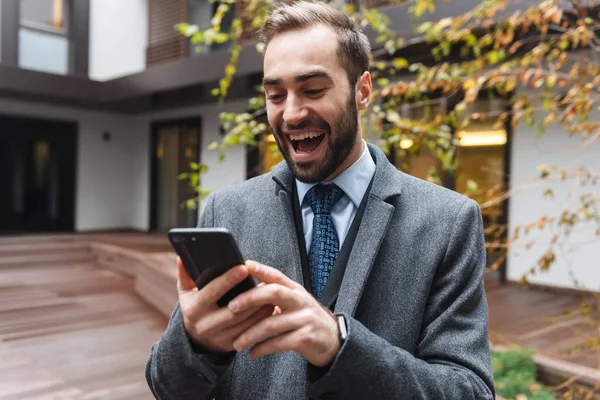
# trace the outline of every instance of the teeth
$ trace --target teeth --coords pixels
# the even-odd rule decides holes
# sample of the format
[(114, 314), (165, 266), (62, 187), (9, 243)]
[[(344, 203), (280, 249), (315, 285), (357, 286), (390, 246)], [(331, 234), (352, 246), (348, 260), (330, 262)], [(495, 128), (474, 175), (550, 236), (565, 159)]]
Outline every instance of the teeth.
[(298, 141), (303, 140), (309, 138), (314, 138), (323, 135), (323, 133), (321, 132), (309, 132), (302, 134), (290, 135), (290, 139), (294, 141)]

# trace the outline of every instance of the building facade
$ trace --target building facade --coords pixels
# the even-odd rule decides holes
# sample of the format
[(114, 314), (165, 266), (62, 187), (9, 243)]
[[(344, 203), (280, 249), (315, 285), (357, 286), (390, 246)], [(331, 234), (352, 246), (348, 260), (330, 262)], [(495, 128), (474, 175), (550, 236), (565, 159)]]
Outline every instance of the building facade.
[[(224, 161), (219, 163), (217, 152), (207, 150), (207, 145), (223, 136), (218, 114), (224, 111), (245, 111), (254, 86), (261, 82), (262, 60), (252, 46), (243, 49), (227, 104), (221, 106), (210, 92), (217, 86), (229, 57), (227, 43), (214, 46), (202, 54), (172, 28), (178, 22), (188, 22), (207, 28), (216, 5), (205, 0), (0, 0), (0, 213), (0, 233), (78, 232), (128, 229), (163, 232), (174, 226), (195, 226), (202, 207), (190, 210), (183, 204), (194, 195), (178, 175), (189, 170), (190, 161), (205, 164), (210, 168), (202, 177), (202, 186), (214, 191), (269, 170), (276, 160), (270, 156), (268, 136), (257, 148), (247, 149), (241, 146), (229, 150)], [(559, 214), (567, 202), (570, 182), (554, 182), (554, 199), (544, 197), (545, 188), (527, 186), (539, 175), (538, 164), (581, 163), (594, 171), (600, 168), (599, 148), (591, 146), (581, 151), (581, 143), (556, 127), (538, 139), (533, 129), (519, 125), (514, 131), (480, 123), (463, 132), (457, 156), (460, 177), (445, 184), (464, 193), (469, 178), (486, 187), (522, 188), (504, 204), (484, 210), (485, 221), (505, 223), (509, 231), (542, 216)], [(552, 271), (534, 276), (530, 281), (546, 285), (575, 287), (572, 277), (592, 290), (600, 290), (600, 275), (589, 262), (600, 257), (600, 247), (583, 231), (573, 244), (565, 245)], [(533, 232), (530, 237), (539, 244), (514, 248), (503, 267), (503, 275), (510, 280), (518, 280), (546, 250), (550, 231)], [(371, 0), (363, 4), (386, 12), (399, 35), (410, 35), (411, 20), (404, 6)], [(424, 179), (436, 165), (425, 153), (410, 159), (396, 159), (393, 152), (390, 159), (398, 165), (408, 161), (411, 174)], [(473, 0), (438, 2), (432, 21), (468, 10), (480, 2)], [(477, 106), (486, 111), (503, 109), (497, 102), (482, 100)], [(376, 49), (376, 33), (367, 32)], [(510, 6), (503, 15), (510, 15), (517, 6)]]

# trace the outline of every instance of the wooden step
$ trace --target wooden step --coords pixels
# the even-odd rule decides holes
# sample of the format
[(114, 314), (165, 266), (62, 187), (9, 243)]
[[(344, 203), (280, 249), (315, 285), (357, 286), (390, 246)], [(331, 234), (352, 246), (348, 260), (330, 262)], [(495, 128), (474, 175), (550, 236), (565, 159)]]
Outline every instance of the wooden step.
[(0, 268), (8, 268), (25, 265), (53, 264), (68, 263), (82, 263), (94, 261), (93, 255), (88, 248), (77, 249), (67, 250), (58, 252), (34, 251), (33, 250), (28, 253), (22, 253), (18, 255), (12, 255), (6, 256), (0, 255)]
[(45, 254), (53, 254), (84, 250), (89, 251), (89, 243), (81, 241), (82, 242), (41, 242), (21, 243), (17, 243), (10, 245), (5, 244), (0, 246), (0, 258), (7, 257), (24, 255), (28, 255), (33, 253), (38, 254), (44, 253)]
[(144, 300), (153, 306), (162, 314), (167, 317), (170, 316), (178, 299), (177, 286), (177, 280), (176, 259), (174, 254), (159, 254), (143, 259), (144, 268), (140, 267), (136, 276), (134, 289), (136, 294)]

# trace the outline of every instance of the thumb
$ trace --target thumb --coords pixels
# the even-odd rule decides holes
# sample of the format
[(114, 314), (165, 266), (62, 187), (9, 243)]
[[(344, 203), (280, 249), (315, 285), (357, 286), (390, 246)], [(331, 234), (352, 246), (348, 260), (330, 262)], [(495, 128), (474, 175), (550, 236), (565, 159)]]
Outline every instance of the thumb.
[(180, 257), (177, 257), (178, 276), (177, 287), (180, 294), (189, 292), (193, 291), (197, 289), (195, 284), (187, 272)]

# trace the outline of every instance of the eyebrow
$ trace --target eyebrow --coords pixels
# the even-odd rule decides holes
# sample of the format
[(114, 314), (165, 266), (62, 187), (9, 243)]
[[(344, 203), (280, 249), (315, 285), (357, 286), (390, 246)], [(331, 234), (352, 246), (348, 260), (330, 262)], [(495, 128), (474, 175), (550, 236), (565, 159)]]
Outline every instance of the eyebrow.
[[(329, 73), (325, 71), (321, 70), (316, 70), (318, 71), (313, 71), (303, 74), (296, 76), (295, 79), (296, 83), (301, 83), (316, 78), (324, 78), (330, 80), (328, 81), (333, 81), (333, 79)], [(263, 86), (274, 86), (282, 84), (282, 79), (276, 77), (270, 78), (272, 77), (263, 77)]]

